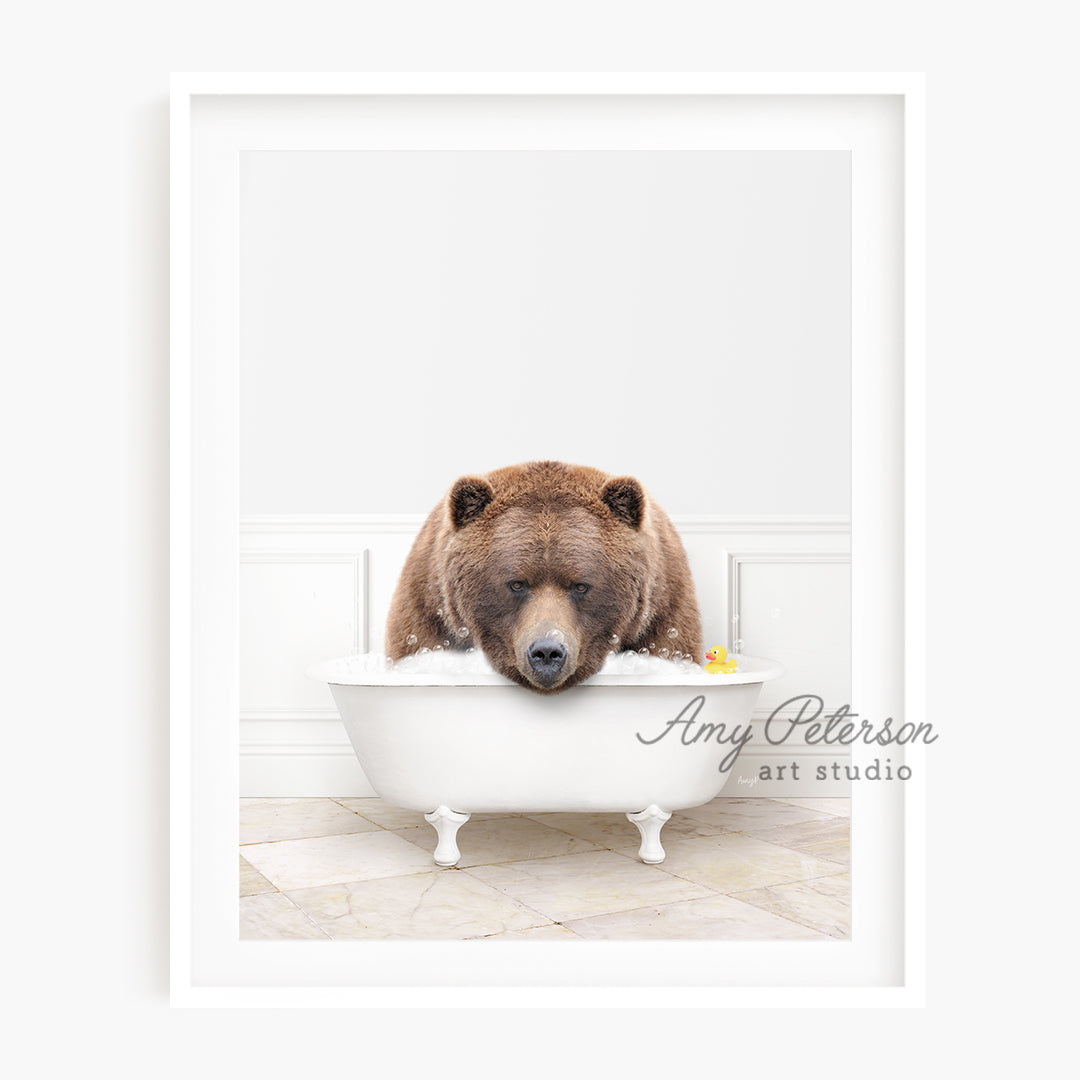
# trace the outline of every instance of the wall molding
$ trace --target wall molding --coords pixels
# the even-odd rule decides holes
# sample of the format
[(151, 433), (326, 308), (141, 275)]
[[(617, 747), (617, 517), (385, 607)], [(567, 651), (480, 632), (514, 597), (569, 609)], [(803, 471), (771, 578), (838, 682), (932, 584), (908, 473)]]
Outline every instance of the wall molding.
[[(251, 565), (344, 565), (352, 571), (352, 652), (366, 652), (369, 647), (369, 594), (368, 549), (344, 551), (305, 550), (301, 548), (247, 550), (241, 545), (239, 560), (240, 566)], [(299, 719), (323, 719), (337, 716), (335, 708), (299, 708), (271, 703), (241, 706), (240, 720), (271, 719), (285, 717)]]
[(837, 551), (728, 551), (727, 573), (728, 587), (730, 631), (732, 641), (738, 650), (741, 605), (740, 568), (749, 563), (761, 564), (778, 563), (833, 563), (850, 565), (850, 553)]

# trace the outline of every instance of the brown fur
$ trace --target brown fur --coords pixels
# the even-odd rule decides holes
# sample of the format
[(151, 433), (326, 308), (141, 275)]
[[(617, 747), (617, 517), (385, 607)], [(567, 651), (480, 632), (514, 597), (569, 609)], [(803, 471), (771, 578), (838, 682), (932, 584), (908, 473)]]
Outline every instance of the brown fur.
[[(481, 648), (493, 666), (509, 678), (539, 693), (565, 690), (597, 672), (609, 651), (676, 649), (702, 663), (701, 622), (685, 552), (671, 521), (634, 478), (609, 476), (596, 469), (553, 462), (532, 462), (458, 480), (422, 526), (405, 564), (392, 601), (387, 625), (386, 652), (394, 660), (428, 647)], [(535, 683), (526, 653), (532, 642), (557, 630), (568, 656), (558, 683), (546, 688)], [(525, 590), (512, 591), (510, 582), (525, 583)], [(574, 586), (589, 585), (584, 595)]]

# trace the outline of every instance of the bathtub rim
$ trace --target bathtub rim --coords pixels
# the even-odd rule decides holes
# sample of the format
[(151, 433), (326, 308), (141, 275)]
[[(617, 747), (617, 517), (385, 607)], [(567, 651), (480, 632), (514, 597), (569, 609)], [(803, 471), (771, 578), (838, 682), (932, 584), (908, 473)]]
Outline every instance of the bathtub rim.
[[(518, 684), (496, 672), (440, 673), (426, 673), (391, 671), (348, 671), (344, 667), (361, 653), (311, 664), (305, 670), (306, 676), (329, 685), (395, 687), (465, 687), (496, 686), (520, 688)], [(729, 674), (705, 675), (702, 671), (689, 679), (680, 671), (662, 674), (651, 673), (595, 674), (574, 688), (648, 686), (681, 687), (688, 689), (714, 689), (730, 686), (769, 682), (786, 674), (786, 666), (773, 659), (739, 654), (735, 656), (739, 666), (736, 672)]]

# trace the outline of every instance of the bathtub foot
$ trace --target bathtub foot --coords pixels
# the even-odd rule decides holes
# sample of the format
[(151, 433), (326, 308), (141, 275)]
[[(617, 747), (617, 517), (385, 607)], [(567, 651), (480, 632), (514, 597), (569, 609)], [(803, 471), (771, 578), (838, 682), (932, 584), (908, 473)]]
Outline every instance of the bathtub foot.
[(457, 813), (444, 806), (438, 806), (435, 811), (424, 815), (426, 820), (435, 827), (438, 835), (438, 842), (434, 854), (434, 862), (441, 867), (452, 867), (458, 862), (460, 855), (456, 840), (456, 835), (459, 828), (469, 820), (470, 815), (466, 813)]
[(641, 843), (638, 855), (645, 864), (656, 864), (663, 862), (665, 853), (660, 842), (660, 833), (663, 826), (672, 815), (653, 804), (638, 813), (626, 813), (628, 820), (637, 826), (641, 836)]

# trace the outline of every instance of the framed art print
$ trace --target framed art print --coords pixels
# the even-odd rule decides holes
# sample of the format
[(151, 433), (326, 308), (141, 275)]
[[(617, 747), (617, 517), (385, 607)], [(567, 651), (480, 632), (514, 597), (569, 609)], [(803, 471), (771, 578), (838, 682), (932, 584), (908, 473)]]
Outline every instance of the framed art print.
[[(925, 725), (922, 674), (922, 80), (908, 75), (174, 75), (172, 111), (172, 994), (175, 1005), (919, 1005), (922, 999)], [(453, 567), (412, 547), (423, 528), (457, 551)], [(708, 791), (677, 770), (716, 753)], [(634, 779), (664, 761), (675, 771), (651, 788)], [(523, 489), (558, 514), (528, 517)], [(688, 574), (698, 601), (679, 600)], [(412, 668), (407, 698), (394, 681)], [(528, 569), (543, 546), (546, 571)]]

